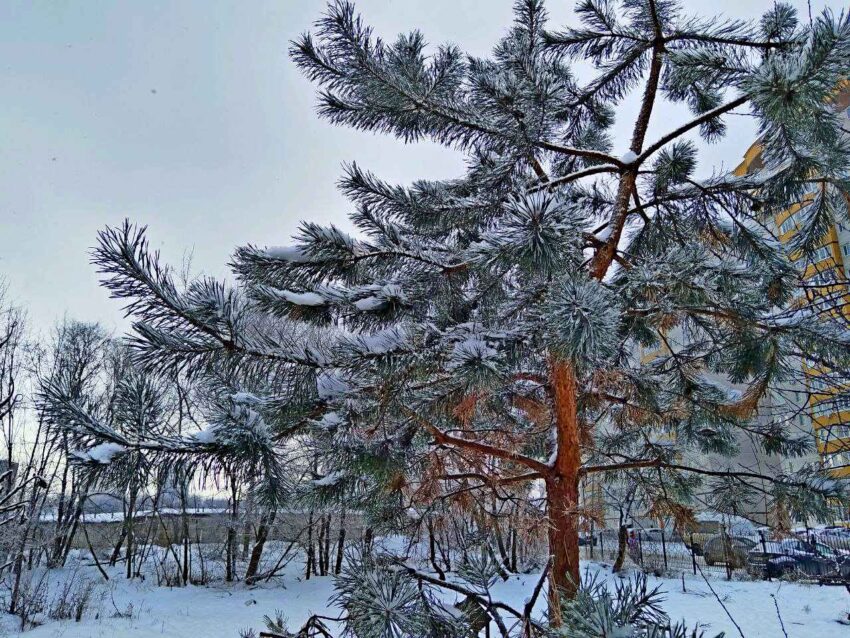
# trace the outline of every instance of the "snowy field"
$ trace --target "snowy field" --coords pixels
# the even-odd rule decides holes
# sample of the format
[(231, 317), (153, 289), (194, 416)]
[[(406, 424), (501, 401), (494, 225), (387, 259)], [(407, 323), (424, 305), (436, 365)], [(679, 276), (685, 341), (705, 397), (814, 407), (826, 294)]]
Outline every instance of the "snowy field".
[[(252, 627), (257, 634), (264, 628), (263, 616), (281, 610), (294, 629), (314, 613), (337, 615), (339, 611), (328, 606), (332, 592), (332, 579), (328, 577), (302, 580), (297, 560), (280, 580), (258, 587), (212, 585), (204, 587), (171, 588), (155, 586), (151, 580), (127, 582), (123, 577), (120, 566), (109, 570), (110, 580), (107, 584), (93, 567), (68, 568), (51, 572), (50, 590), (55, 593), (68, 578), (90, 579), (97, 582), (94, 602), (82, 622), (50, 621), (20, 634), (17, 618), (0, 616), (0, 635), (21, 635), (27, 638), (164, 637), (184, 638), (207, 637), (239, 638), (241, 631)], [(777, 604), (789, 638), (845, 638), (850, 635), (850, 627), (839, 623), (850, 613), (850, 596), (843, 587), (824, 587), (783, 583), (728, 581), (716, 578), (709, 581), (747, 638), (783, 637), (776, 608)], [(661, 585), (666, 594), (665, 609), (673, 619), (686, 618), (690, 624), (698, 621), (706, 628), (708, 637), (725, 630), (727, 637), (741, 636), (703, 579), (686, 576), (684, 593), (681, 579), (648, 577), (651, 586)], [(536, 575), (522, 575), (498, 584), (495, 589), (502, 600), (519, 607), (536, 582)], [(585, 568), (608, 578), (607, 565), (586, 562)]]

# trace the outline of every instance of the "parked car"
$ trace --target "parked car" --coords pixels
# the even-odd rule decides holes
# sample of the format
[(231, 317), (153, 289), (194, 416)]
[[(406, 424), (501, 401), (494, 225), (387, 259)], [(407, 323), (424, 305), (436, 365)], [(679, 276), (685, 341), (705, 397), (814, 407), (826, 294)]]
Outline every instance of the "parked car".
[(788, 538), (780, 540), (756, 544), (748, 551), (747, 562), (748, 569), (753, 573), (769, 577), (780, 577), (788, 575), (798, 575), (818, 580), (850, 580), (850, 556), (823, 543), (806, 541), (796, 538)]
[[(619, 529), (615, 527), (603, 528), (597, 533), (597, 537), (607, 550), (617, 546), (619, 538)], [(628, 536), (628, 529), (627, 534)]]
[(850, 530), (843, 526), (834, 525), (817, 528), (802, 528), (794, 531), (795, 535), (804, 540), (808, 541), (815, 540), (831, 547), (841, 552), (848, 552), (850, 549)]
[(592, 535), (588, 532), (579, 532), (579, 546), (596, 546), (598, 542), (598, 539), (596, 535)]
[(746, 567), (748, 563), (748, 552), (757, 544), (752, 538), (735, 536), (717, 535), (706, 540), (702, 547), (705, 563), (710, 566), (717, 564), (724, 564), (733, 569)]
[(703, 556), (703, 546), (711, 538), (725, 534), (730, 537), (741, 538), (746, 538), (758, 543), (760, 539), (759, 532), (765, 529), (758, 527), (751, 521), (743, 517), (711, 511), (704, 511), (696, 514), (693, 522), (686, 526), (683, 535), (686, 546), (697, 556)]

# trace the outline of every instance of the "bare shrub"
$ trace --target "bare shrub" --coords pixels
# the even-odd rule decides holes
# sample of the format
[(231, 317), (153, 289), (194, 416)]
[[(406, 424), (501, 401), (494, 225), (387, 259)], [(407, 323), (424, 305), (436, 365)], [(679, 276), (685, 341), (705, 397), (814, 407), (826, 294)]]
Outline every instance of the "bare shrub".
[(47, 611), (47, 617), (56, 620), (68, 620), (73, 619), (76, 623), (80, 621), (95, 600), (96, 585), (93, 581), (86, 579), (78, 579), (76, 572), (65, 581), (54, 597)]
[(181, 574), (178, 565), (169, 562), (161, 561), (154, 564), (158, 586), (175, 587), (179, 587), (183, 584)]
[(33, 579), (33, 574), (31, 572), (21, 578), (17, 593), (16, 606), (13, 611), (20, 619), (20, 627), (22, 631), (42, 624), (47, 604), (48, 587), (47, 572), (43, 572), (37, 579)]

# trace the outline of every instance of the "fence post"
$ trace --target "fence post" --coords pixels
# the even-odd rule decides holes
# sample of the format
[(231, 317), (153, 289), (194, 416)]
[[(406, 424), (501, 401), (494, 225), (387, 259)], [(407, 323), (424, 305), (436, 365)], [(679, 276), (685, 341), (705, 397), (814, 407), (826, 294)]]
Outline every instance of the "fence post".
[(604, 549), (604, 536), (605, 535), (600, 532), (599, 538), (600, 544), (600, 558), (603, 562), (605, 560)]
[(732, 570), (729, 558), (730, 543), (725, 524), (721, 525), (721, 542), (723, 549), (723, 554), (726, 572), (727, 576), (727, 580), (731, 580), (732, 576)]
[(642, 547), (642, 533), (641, 535), (642, 530), (638, 528), (637, 539), (638, 537), (639, 555), (640, 563), (642, 569), (644, 566), (644, 559)]
[(661, 537), (662, 551), (665, 571), (668, 571), (668, 561), (666, 547), (665, 534), (663, 526), (661, 529)]
[(693, 531), (690, 534), (690, 551), (692, 559), (692, 563), (693, 573), (695, 576), (697, 573), (697, 566), (696, 557), (694, 549), (694, 542)]
[(765, 580), (770, 580), (767, 569), (767, 557), (766, 542), (764, 536), (764, 532), (761, 530), (759, 530), (759, 534), (760, 540), (762, 547), (764, 559), (764, 568), (762, 576)]
[(590, 548), (589, 552), (591, 561), (594, 557), (594, 553), (593, 549), (594, 543), (594, 524), (591, 519), (590, 528), (590, 533), (589, 544)]

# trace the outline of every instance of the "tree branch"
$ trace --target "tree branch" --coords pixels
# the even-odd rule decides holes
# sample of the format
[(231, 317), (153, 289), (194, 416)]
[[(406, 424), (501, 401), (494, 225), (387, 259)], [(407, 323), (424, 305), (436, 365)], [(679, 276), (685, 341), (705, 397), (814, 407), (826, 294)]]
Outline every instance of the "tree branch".
[(503, 449), (489, 444), (456, 437), (447, 434), (421, 416), (410, 409), (404, 408), (405, 412), (424, 427), (434, 438), (436, 444), (456, 447), (473, 450), (486, 455), (515, 462), (528, 468), (542, 475), (547, 475), (551, 473), (551, 468), (542, 462), (517, 452)]
[(676, 129), (661, 137), (638, 155), (637, 164), (641, 163), (669, 142), (674, 140), (690, 130), (718, 116), (746, 103), (750, 98), (746, 96), (743, 96), (706, 112)]

